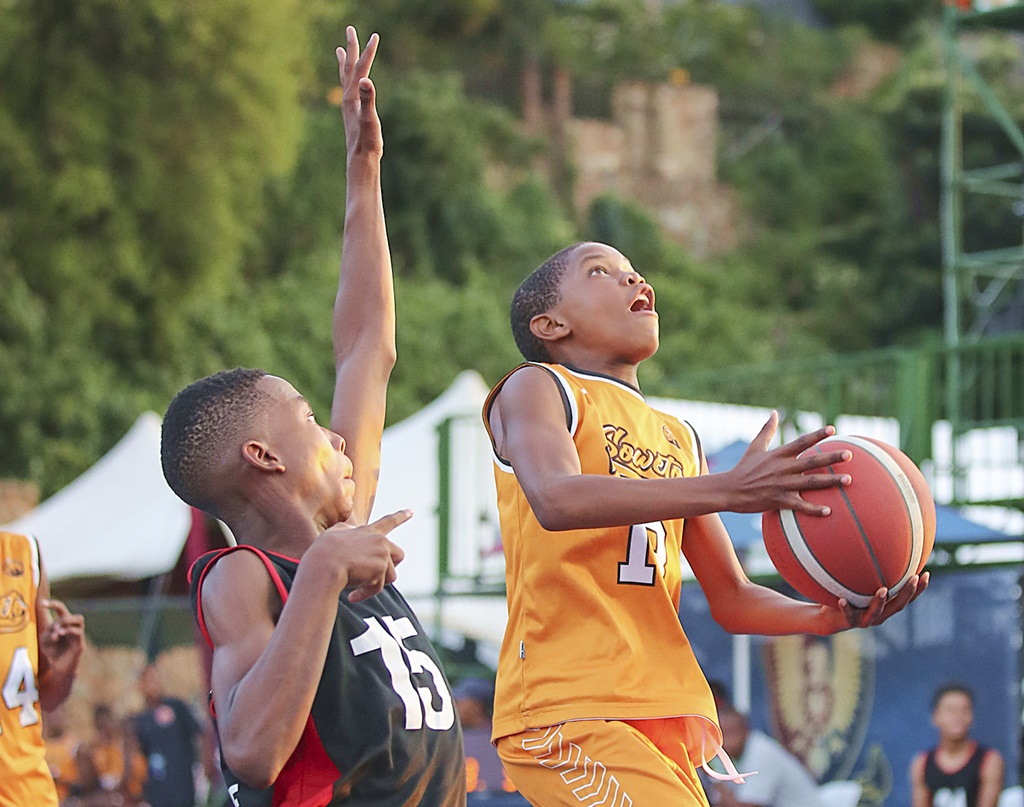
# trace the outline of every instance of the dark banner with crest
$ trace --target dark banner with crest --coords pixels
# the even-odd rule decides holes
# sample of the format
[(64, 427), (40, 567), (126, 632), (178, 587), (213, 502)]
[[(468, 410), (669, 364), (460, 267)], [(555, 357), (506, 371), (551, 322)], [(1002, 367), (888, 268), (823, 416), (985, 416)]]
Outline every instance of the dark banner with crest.
[(743, 684), (743, 674), (734, 679), (734, 657), (749, 657), (750, 724), (775, 737), (801, 759), (819, 782), (856, 779), (863, 788), (859, 807), (910, 807), (909, 766), (915, 752), (934, 746), (937, 736), (930, 722), (931, 700), (936, 689), (952, 681), (968, 685), (975, 693), (974, 738), (999, 750), (1007, 761), (1007, 786), (1019, 783), (1021, 701), (1020, 688), (1021, 615), (1019, 574), (1011, 569), (939, 574), (933, 577), (928, 591), (905, 611), (878, 628), (850, 631), (834, 636), (751, 637), (749, 654), (735, 655), (737, 638), (725, 633), (713, 621), (698, 585), (685, 585), (679, 614), (707, 677), (726, 683), (737, 701), (736, 684)]

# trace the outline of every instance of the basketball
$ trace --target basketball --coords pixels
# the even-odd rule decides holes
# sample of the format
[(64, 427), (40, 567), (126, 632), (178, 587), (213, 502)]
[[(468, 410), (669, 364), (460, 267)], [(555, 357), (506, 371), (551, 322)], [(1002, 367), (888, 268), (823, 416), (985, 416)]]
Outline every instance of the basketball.
[(935, 504), (924, 478), (917, 466), (899, 449), (876, 440), (854, 436), (834, 436), (823, 440), (807, 451), (824, 452), (848, 449), (853, 456), (850, 461), (817, 469), (811, 473), (843, 473), (852, 477), (849, 486), (802, 492), (805, 500), (831, 507), (830, 516), (822, 517), (786, 510), (765, 512), (762, 516), (763, 539), (770, 558), (783, 579), (809, 600), (832, 606), (842, 597), (855, 607), (866, 607), (879, 587), (886, 587), (891, 595), (899, 591), (911, 576), (922, 571), (933, 548), (936, 524)]

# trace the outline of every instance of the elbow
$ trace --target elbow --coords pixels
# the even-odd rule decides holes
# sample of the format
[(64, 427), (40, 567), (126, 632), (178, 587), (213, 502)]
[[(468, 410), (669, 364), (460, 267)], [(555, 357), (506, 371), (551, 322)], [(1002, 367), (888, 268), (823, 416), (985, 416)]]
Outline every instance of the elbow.
[(240, 780), (248, 786), (258, 790), (265, 789), (273, 785), (283, 768), (283, 762), (278, 763), (276, 759), (257, 748), (242, 748), (223, 745), (222, 751), (226, 765)]
[(529, 499), (531, 507), (537, 520), (543, 529), (550, 532), (555, 532), (573, 529), (580, 526), (578, 520), (566, 505), (565, 498), (546, 492), (535, 495)]
[(711, 608), (711, 615), (714, 621), (726, 632), (732, 634), (742, 634), (747, 633), (741, 621), (737, 619), (733, 609), (719, 609)]
[(731, 634), (750, 634), (758, 632), (745, 608), (738, 604), (742, 602), (738, 589), (730, 591), (721, 593), (714, 597), (708, 599), (710, 613), (713, 619), (722, 629)]

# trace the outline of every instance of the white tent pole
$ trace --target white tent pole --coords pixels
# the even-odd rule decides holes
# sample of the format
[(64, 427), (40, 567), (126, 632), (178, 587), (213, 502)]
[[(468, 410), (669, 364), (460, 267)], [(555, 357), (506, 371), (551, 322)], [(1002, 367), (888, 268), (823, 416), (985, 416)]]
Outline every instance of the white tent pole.
[(744, 634), (740, 634), (733, 637), (733, 698), (736, 709), (743, 714), (749, 714), (751, 703), (751, 636)]

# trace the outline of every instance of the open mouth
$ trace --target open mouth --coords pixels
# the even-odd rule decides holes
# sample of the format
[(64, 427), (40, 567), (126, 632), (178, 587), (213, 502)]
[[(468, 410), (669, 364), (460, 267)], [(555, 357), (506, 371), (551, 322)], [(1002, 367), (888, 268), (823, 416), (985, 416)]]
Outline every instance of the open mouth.
[(639, 292), (630, 307), (630, 311), (635, 312), (650, 312), (654, 310), (654, 298), (653, 291), (649, 287)]

